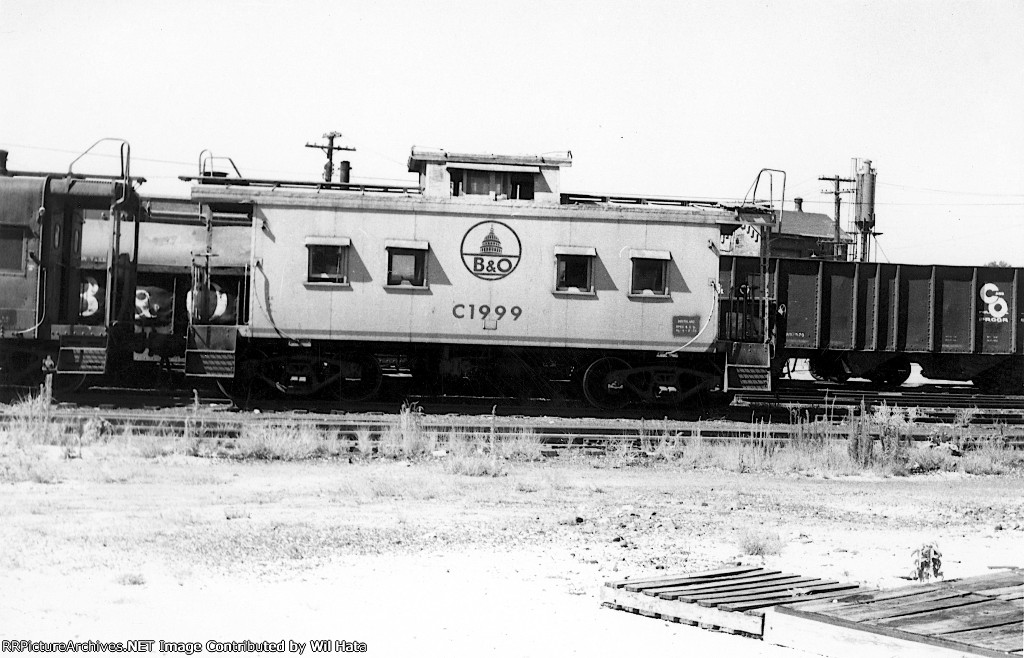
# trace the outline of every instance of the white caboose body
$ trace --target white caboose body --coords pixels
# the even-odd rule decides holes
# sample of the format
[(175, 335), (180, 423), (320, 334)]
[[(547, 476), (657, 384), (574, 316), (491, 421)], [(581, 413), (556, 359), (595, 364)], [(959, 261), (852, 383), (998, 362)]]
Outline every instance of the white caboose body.
[[(707, 386), (688, 357), (698, 355), (702, 366), (716, 348), (718, 253), (719, 238), (740, 224), (736, 209), (680, 201), (562, 194), (559, 169), (572, 163), (569, 157), (471, 155), (413, 149), (408, 168), (421, 176), (419, 188), (385, 189), (343, 184), (307, 184), (200, 177), (193, 188), (193, 200), (216, 207), (245, 206), (252, 214), (248, 323), (237, 328), (257, 375), (281, 390), (320, 390), (336, 382), (353, 398), (376, 392), (381, 364), (400, 357), (430, 364), (434, 375), (465, 375), (469, 361), (508, 379), (510, 361), (535, 369), (542, 362), (561, 361), (565, 377), (590, 375), (588, 399), (605, 406)], [(221, 343), (217, 338), (201, 338), (199, 343)]]

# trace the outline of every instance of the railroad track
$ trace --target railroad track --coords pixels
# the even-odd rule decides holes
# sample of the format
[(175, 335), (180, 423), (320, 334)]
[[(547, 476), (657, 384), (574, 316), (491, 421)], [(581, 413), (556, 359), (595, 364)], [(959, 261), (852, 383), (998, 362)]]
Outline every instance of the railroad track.
[[(28, 417), (11, 410), (0, 411), (0, 428), (14, 426), (37, 427), (44, 423), (72, 441), (100, 427), (102, 432), (132, 436), (156, 436), (187, 440), (236, 441), (244, 438), (254, 426), (285, 431), (298, 427), (307, 427), (336, 442), (340, 452), (354, 450), (361, 438), (376, 441), (387, 431), (466, 435), (485, 441), (503, 441), (526, 436), (542, 444), (544, 452), (555, 455), (563, 451), (606, 452), (622, 446), (653, 452), (667, 443), (692, 441), (785, 443), (810, 436), (843, 440), (852, 432), (855, 424), (825, 421), (792, 423), (746, 422), (727, 420), (697, 421), (526, 416), (403, 413), (315, 413), (288, 411), (258, 413), (233, 411), (227, 404), (143, 409), (57, 405)], [(998, 438), (1024, 449), (1024, 424), (967, 428), (967, 432), (976, 439)], [(931, 431), (923, 428), (913, 438), (924, 441), (930, 438)]]
[[(849, 384), (826, 388), (807, 382), (787, 381), (774, 393), (739, 393), (730, 405), (696, 410), (630, 409), (602, 412), (579, 405), (555, 405), (549, 401), (517, 401), (483, 398), (421, 398), (413, 404), (431, 413), (413, 413), (418, 431), (442, 433), (452, 432), (491, 436), (499, 440), (517, 434), (529, 433), (551, 450), (578, 449), (602, 451), (624, 443), (652, 445), (665, 438), (677, 441), (787, 441), (796, 436), (807, 436), (809, 422), (816, 433), (831, 425), (834, 438), (843, 438), (852, 424), (842, 422), (879, 407), (914, 408), (919, 440), (927, 438), (937, 424), (970, 426), (972, 435), (1001, 437), (1024, 448), (1024, 396), (1005, 397), (978, 394), (969, 387), (932, 385), (888, 391), (874, 390)], [(289, 409), (290, 400), (260, 401), (259, 411), (239, 411), (230, 400), (216, 392), (103, 389), (74, 397), (76, 402), (50, 406), (46, 421), (58, 425), (65, 434), (80, 436), (89, 420), (105, 421), (112, 428), (129, 428), (134, 431), (231, 440), (242, 436), (246, 427), (255, 423), (283, 427), (305, 425), (334, 436), (339, 443), (354, 447), (360, 435), (380, 436), (399, 421), (394, 411), (401, 402), (391, 401), (368, 404), (354, 410), (337, 411), (330, 402), (303, 401), (309, 409)], [(0, 428), (16, 419), (15, 407), (0, 408)], [(118, 399), (118, 407), (106, 401)], [(644, 418), (658, 413), (659, 419)]]
[(826, 389), (791, 381), (772, 393), (741, 393), (736, 396), (731, 405), (735, 408), (746, 408), (762, 419), (785, 423), (786, 417), (812, 417), (843, 418), (860, 414), (862, 405), (868, 413), (884, 405), (891, 408), (914, 409), (916, 423), (950, 423), (980, 425), (1005, 425), (1024, 426), (1024, 396), (983, 395), (966, 386), (949, 386), (931, 385), (914, 388), (902, 388), (896, 391), (881, 391), (850, 385), (838, 385)]

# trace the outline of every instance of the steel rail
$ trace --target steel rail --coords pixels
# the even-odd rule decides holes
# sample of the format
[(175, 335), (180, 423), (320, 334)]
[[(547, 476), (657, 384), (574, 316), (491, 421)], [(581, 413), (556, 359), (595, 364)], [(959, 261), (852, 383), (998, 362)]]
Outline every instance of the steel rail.
[[(525, 436), (542, 444), (546, 451), (578, 450), (603, 452), (625, 445), (654, 450), (666, 442), (754, 442), (780, 444), (811, 437), (845, 440), (855, 431), (855, 424), (824, 421), (795, 423), (653, 420), (445, 414), (333, 414), (282, 412), (255, 413), (230, 411), (226, 408), (182, 407), (171, 409), (131, 409), (56, 406), (30, 415), (11, 409), (0, 410), (0, 429), (35, 426), (44, 423), (60, 428), (58, 433), (73, 440), (89, 433), (89, 424), (107, 424), (106, 433), (136, 436), (150, 435), (174, 440), (200, 439), (227, 440), (244, 438), (249, 428), (278, 429), (284, 432), (297, 427), (309, 428), (337, 441), (343, 447), (353, 451), (361, 438), (377, 442), (387, 432), (411, 431), (435, 434), (439, 439), (451, 434), (496, 441), (514, 440)], [(961, 428), (974, 440), (999, 439), (1015, 447), (1024, 448), (1024, 426), (1003, 426)], [(913, 435), (916, 440), (928, 440), (932, 432), (926, 425)], [(867, 432), (877, 433), (868, 422)]]

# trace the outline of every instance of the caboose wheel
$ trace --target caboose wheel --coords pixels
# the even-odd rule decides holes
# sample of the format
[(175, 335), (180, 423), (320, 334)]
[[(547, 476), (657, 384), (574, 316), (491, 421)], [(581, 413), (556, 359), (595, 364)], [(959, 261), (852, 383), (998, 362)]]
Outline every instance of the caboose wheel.
[(585, 371), (582, 382), (583, 393), (589, 403), (596, 407), (604, 409), (618, 409), (623, 407), (629, 402), (631, 397), (626, 382), (624, 371), (629, 370), (631, 365), (621, 359), (613, 357), (605, 357), (595, 360)]
[(363, 401), (374, 397), (380, 390), (383, 380), (382, 370), (376, 357), (369, 354), (346, 354), (339, 357), (334, 363), (342, 370), (337, 389), (337, 396), (339, 400), (351, 402)]
[(75, 393), (82, 389), (86, 383), (87, 375), (83, 374), (55, 374), (53, 378), (53, 385), (52, 390), (54, 395), (63, 396)]

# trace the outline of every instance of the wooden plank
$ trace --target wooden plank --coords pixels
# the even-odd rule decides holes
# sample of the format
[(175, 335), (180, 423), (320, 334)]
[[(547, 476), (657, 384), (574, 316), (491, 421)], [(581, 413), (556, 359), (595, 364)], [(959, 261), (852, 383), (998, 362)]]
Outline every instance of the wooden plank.
[(644, 589), (645, 594), (656, 596), (666, 593), (690, 591), (720, 587), (729, 587), (751, 583), (770, 581), (790, 577), (795, 574), (784, 574), (778, 571), (765, 571), (752, 576), (745, 574), (741, 574), (727, 578), (718, 578), (702, 582), (683, 585), (673, 585), (654, 588)]
[(958, 632), (946, 635), (944, 637), (995, 650), (1008, 652), (1024, 650), (1024, 623), (1016, 623), (989, 628)]
[(1003, 587), (999, 587), (981, 590), (974, 590), (974, 593), (988, 596), (999, 597), (1006, 594), (1019, 594), (1024, 595), (1024, 585), (1010, 585)]
[(702, 605), (718, 605), (730, 603), (750, 602), (780, 598), (791, 598), (803, 594), (824, 593), (844, 589), (851, 589), (853, 585), (837, 583), (833, 581), (820, 581), (816, 583), (810, 583), (789, 588), (785, 587), (762, 593), (744, 596), (729, 596), (713, 598), (702, 597), (694, 600)]
[(1005, 658), (1007, 654), (943, 638), (936, 638), (916, 635), (888, 627), (872, 626), (846, 621), (818, 613), (802, 611), (788, 606), (778, 606), (765, 612), (763, 640), (768, 642), (834, 658), (878, 658), (896, 656), (903, 658), (961, 658), (965, 655), (987, 656), (993, 658)]
[(751, 590), (732, 592), (715, 592), (684, 596), (679, 599), (694, 602), (704, 605), (716, 605), (720, 603), (727, 603), (751, 600), (764, 596), (777, 597), (783, 593), (804, 590), (816, 586), (823, 586), (831, 584), (836, 584), (835, 581), (824, 581), (812, 578), (801, 578), (796, 582), (790, 583), (770, 584)]
[(607, 582), (606, 586), (619, 588), (632, 587), (631, 591), (636, 591), (637, 588), (654, 587), (675, 583), (683, 583), (712, 578), (723, 575), (756, 571), (760, 567), (730, 567), (698, 573), (663, 577), (655, 579), (641, 580), (624, 580)]
[(717, 592), (736, 592), (764, 587), (784, 584), (808, 579), (807, 577), (791, 574), (777, 574), (766, 578), (754, 579), (747, 582), (727, 582), (719, 584), (710, 583), (683, 588), (676, 588), (659, 591), (658, 595), (662, 598), (670, 599), (690, 595), (702, 595)]
[(1024, 585), (1024, 572), (1014, 570), (991, 573), (981, 576), (969, 577), (957, 580), (949, 581), (944, 581), (954, 584), (959, 587), (968, 587), (972, 591), (1016, 585)]
[(1024, 611), (1005, 602), (993, 599), (985, 602), (957, 608), (950, 612), (942, 611), (929, 612), (868, 623), (898, 628), (912, 633), (935, 635), (983, 628), (1024, 621)]
[[(792, 597), (783, 601), (758, 602), (751, 604), (727, 604), (720, 606), (724, 609), (729, 610), (746, 612), (748, 614), (762, 613), (770, 609), (780, 605), (788, 605), (810, 603), (820, 603), (829, 599), (834, 600), (836, 595), (835, 593), (821, 593), (819, 594), (803, 595), (796, 597)], [(856, 592), (861, 591), (858, 589), (840, 592), (845, 595), (848, 592)]]
[(697, 605), (681, 603), (677, 601), (666, 601), (656, 597), (649, 597), (637, 592), (631, 592), (624, 589), (605, 586), (602, 590), (602, 600), (612, 604), (627, 608), (643, 609), (667, 617), (676, 617), (693, 622), (729, 628), (761, 637), (764, 618), (760, 615), (750, 615), (732, 612), (724, 612), (715, 608), (703, 608)]
[(847, 602), (850, 598), (874, 593), (878, 591), (870, 588), (858, 588), (858, 590), (852, 590), (848, 592), (842, 592), (836, 593), (830, 600), (817, 600), (812, 602), (796, 604), (796, 609), (805, 610), (811, 612), (823, 612), (835, 609), (841, 609), (854, 604)]
[(755, 613), (762, 612), (767, 609), (782, 605), (827, 598), (833, 595), (831, 592), (813, 592), (813, 593), (786, 595), (777, 598), (720, 605), (723, 610), (729, 611)]
[(853, 603), (863, 603), (893, 599), (935, 591), (956, 591), (969, 592), (996, 587), (1001, 587), (1014, 584), (1020, 579), (1021, 574), (1013, 571), (961, 579), (942, 581), (936, 581), (907, 586), (891, 590), (881, 590), (858, 595), (854, 598), (840, 602), (837, 606)]
[(853, 620), (851, 616), (870, 611), (876, 611), (883, 612), (891, 610), (896, 610), (903, 606), (966, 596), (964, 593), (953, 590), (940, 590), (942, 589), (909, 596), (866, 603), (841, 603), (830, 605), (823, 604), (816, 608), (809, 606), (800, 606), (800, 610), (822, 612), (846, 619)]
[(837, 606), (842, 607), (843, 605), (869, 603), (879, 601), (901, 598), (907, 596), (940, 591), (939, 583), (928, 583), (910, 586), (899, 588), (895, 590), (877, 590), (873, 592), (869, 592), (850, 597), (838, 603)]
[(971, 594), (954, 596), (940, 599), (908, 603), (901, 600), (899, 604), (889, 605), (880, 604), (859, 606), (859, 609), (838, 611), (833, 614), (849, 621), (859, 622), (870, 621), (878, 623), (899, 617), (921, 613), (946, 610), (954, 615), (958, 613), (955, 608), (984, 602), (992, 599)]

